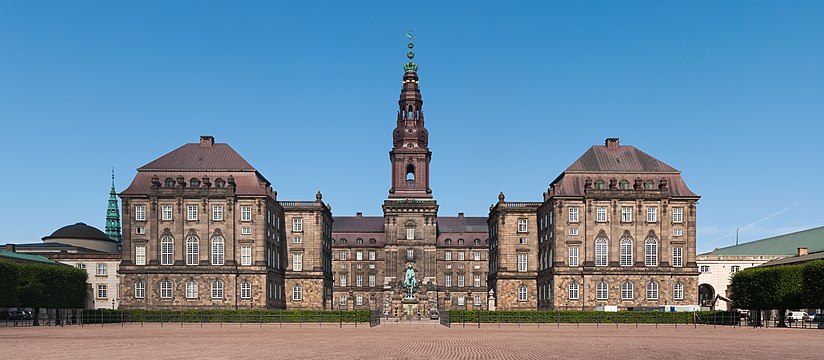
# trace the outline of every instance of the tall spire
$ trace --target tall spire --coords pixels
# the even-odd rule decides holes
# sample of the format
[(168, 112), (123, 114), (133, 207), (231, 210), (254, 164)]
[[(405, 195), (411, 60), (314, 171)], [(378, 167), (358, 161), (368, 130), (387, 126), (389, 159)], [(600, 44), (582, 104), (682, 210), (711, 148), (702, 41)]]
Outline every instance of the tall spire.
[(115, 190), (114, 177), (114, 168), (112, 168), (112, 184), (108, 204), (105, 230), (108, 237), (120, 244), (122, 240), (120, 217), (118, 205), (117, 194)]
[(404, 71), (401, 93), (398, 103), (399, 107), (396, 127), (393, 132), (393, 148), (389, 155), (392, 165), (392, 185), (389, 196), (391, 198), (433, 198), (429, 186), (429, 165), (431, 158), (431, 153), (428, 148), (428, 132), (424, 125), (424, 116), (422, 110), (423, 103), (420, 91), (417, 70), (419, 66), (412, 61), (415, 55), (412, 50), (414, 37), (407, 32), (409, 52), (407, 54), (409, 61), (404, 64)]

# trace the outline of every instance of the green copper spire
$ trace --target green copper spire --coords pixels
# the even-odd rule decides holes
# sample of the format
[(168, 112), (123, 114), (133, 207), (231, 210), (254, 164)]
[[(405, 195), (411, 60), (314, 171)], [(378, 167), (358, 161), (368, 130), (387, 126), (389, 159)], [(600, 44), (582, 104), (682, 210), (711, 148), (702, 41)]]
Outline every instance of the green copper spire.
[(414, 59), (415, 54), (412, 50), (414, 47), (413, 41), (415, 40), (414, 36), (408, 31), (405, 36), (409, 39), (408, 48), (411, 50), (407, 54), (409, 61), (408, 63), (404, 64), (404, 68), (406, 72), (416, 72), (418, 68), (417, 64), (413, 62), (413, 57)]
[(121, 228), (120, 219), (117, 196), (114, 183), (114, 169), (112, 169), (112, 185), (109, 198), (107, 211), (105, 231), (108, 237), (117, 242), (118, 244), (122, 242)]

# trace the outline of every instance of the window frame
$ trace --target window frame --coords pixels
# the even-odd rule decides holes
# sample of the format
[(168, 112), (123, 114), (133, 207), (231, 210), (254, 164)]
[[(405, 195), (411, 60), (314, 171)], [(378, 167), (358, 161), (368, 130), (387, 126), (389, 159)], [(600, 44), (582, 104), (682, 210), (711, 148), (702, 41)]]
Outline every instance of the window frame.
[(653, 238), (649, 238), (645, 240), (645, 266), (650, 267), (655, 267), (659, 265), (659, 254), (658, 243), (657, 239)]
[(683, 247), (677, 246), (676, 246), (672, 248), (672, 266), (675, 267), (683, 267)]
[(160, 298), (163, 299), (172, 299), (173, 297), (173, 290), (172, 283), (170, 280), (166, 279), (161, 281), (159, 285), (160, 287)]
[(142, 281), (136, 281), (134, 285), (134, 297), (137, 299), (144, 299), (145, 297), (145, 283)]
[(199, 296), (199, 290), (197, 282), (193, 280), (190, 280), (185, 283), (185, 294), (184, 294), (186, 299), (197, 299)]
[(191, 266), (195, 266), (199, 264), (199, 238), (191, 236), (186, 239), (186, 265)]
[(241, 221), (248, 222), (248, 221), (252, 221), (252, 206), (241, 206)]
[(596, 285), (596, 300), (608, 300), (609, 294), (609, 288), (608, 284), (604, 281), (599, 281)]
[(571, 300), (579, 300), (580, 296), (579, 290), (579, 283), (578, 285), (575, 281), (569, 283), (568, 288), (568, 299)]
[(222, 236), (216, 236), (211, 239), (210, 248), (211, 248), (210, 255), (210, 260), (212, 265), (220, 266), (225, 264), (225, 241)]
[(136, 205), (135, 208), (135, 221), (146, 221), (146, 206), (144, 205)]
[(623, 206), (621, 208), (621, 222), (624, 223), (631, 223), (633, 220), (633, 216), (632, 211), (633, 213), (633, 207), (629, 207)]
[(242, 283), (241, 281), (240, 292), (240, 298), (243, 299), (251, 299), (251, 282), (247, 281), (243, 281)]
[(595, 248), (595, 266), (604, 267), (608, 266), (608, 239), (600, 237), (596, 239), (594, 244)]
[(605, 223), (608, 221), (607, 208), (605, 207), (596, 207), (596, 222), (599, 223)]
[(135, 248), (135, 265), (138, 266), (145, 266), (146, 264), (146, 245), (136, 245)]
[(241, 245), (241, 266), (251, 266), (252, 264), (252, 246), (250, 245)]
[(223, 299), (224, 297), (224, 283), (220, 280), (216, 280), (211, 283), (211, 294), (210, 298), (213, 299)]
[(196, 205), (187, 205), (187, 216), (186, 220), (189, 221), (197, 221), (198, 219), (198, 206)]
[[(633, 247), (633, 240), (629, 238), (625, 237), (620, 240), (619, 248), (620, 260), (620, 265), (625, 267), (629, 266), (633, 266), (633, 260), (634, 262), (633, 255), (634, 250)], [(626, 251), (624, 250), (628, 250), (628, 254)]]
[(631, 281), (627, 280), (621, 283), (621, 300), (633, 300), (634, 298), (634, 285)]
[(577, 246), (572, 246), (568, 247), (568, 266), (571, 267), (578, 267), (579, 265), (579, 247)]
[(659, 287), (657, 282), (653, 281), (649, 281), (646, 286), (646, 299), (649, 300), (658, 300), (659, 298)]
[(165, 221), (169, 221), (173, 220), (173, 206), (171, 205), (162, 205), (161, 208), (161, 220)]
[(577, 207), (569, 207), (568, 210), (568, 221), (571, 223), (578, 223), (579, 221), (579, 208)]

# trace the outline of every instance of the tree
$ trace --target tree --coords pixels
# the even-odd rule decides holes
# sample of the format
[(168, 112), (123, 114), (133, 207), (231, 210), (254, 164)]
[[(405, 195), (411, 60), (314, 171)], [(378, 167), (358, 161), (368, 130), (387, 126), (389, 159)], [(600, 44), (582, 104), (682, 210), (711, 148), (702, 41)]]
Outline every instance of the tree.
[(732, 299), (736, 307), (755, 310), (770, 309), (779, 309), (779, 326), (785, 326), (784, 321), (786, 309), (799, 308), (803, 305), (802, 298), (802, 267), (795, 265), (787, 265), (761, 268), (757, 267), (746, 269), (735, 274), (731, 281)]

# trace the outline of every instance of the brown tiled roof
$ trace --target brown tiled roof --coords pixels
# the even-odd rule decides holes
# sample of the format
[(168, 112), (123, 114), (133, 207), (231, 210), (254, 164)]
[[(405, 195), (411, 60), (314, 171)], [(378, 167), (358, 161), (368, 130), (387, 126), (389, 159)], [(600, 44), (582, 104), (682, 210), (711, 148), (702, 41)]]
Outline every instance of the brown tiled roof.
[(255, 169), (229, 145), (224, 143), (216, 143), (210, 146), (203, 146), (197, 143), (190, 143), (182, 146), (139, 168), (138, 171), (149, 170), (205, 170), (214, 171), (218, 170), (227, 171), (254, 171)]
[[(333, 246), (338, 247), (381, 247), (385, 245), (385, 233), (333, 233)], [(362, 239), (363, 243), (358, 245), (357, 241), (358, 239)], [(375, 239), (375, 244), (370, 244), (370, 240)], [(345, 244), (340, 243), (342, 239), (346, 240)]]
[(608, 147), (604, 145), (597, 145), (592, 147), (588, 150), (565, 171), (568, 172), (607, 172), (630, 173), (678, 173), (679, 171), (642, 151), (632, 146), (623, 145), (614, 147)]
[(337, 216), (333, 218), (333, 237), (336, 237), (335, 233), (384, 233), (384, 218), (381, 216)]
[(447, 233), (451, 232), (456, 233), (468, 232), (487, 233), (488, 229), (487, 221), (487, 217), (437, 217), (438, 231), (442, 233)]
[(187, 183), (192, 177), (200, 179), (205, 175), (209, 176), (212, 182), (218, 178), (227, 180), (229, 175), (234, 177), (236, 185), (236, 190), (235, 194), (240, 195), (260, 196), (267, 195), (266, 188), (268, 181), (256, 172), (229, 172), (225, 171), (211, 172), (197, 171), (199, 172), (185, 171), (179, 171), (175, 172), (167, 171), (140, 171), (135, 177), (132, 182), (120, 195), (136, 195), (149, 194), (151, 187), (151, 178), (157, 175), (163, 187), (166, 178), (170, 178), (175, 179), (179, 176), (183, 176)]
[(608, 184), (610, 179), (614, 177), (619, 181), (624, 180), (628, 180), (632, 184), (634, 181), (635, 177), (641, 177), (644, 181), (649, 180), (653, 180), (657, 187), (658, 181), (662, 178), (667, 179), (669, 192), (670, 196), (683, 197), (698, 197), (687, 186), (679, 174), (669, 174), (663, 175), (657, 174), (645, 177), (644, 174), (610, 173), (604, 173), (584, 174), (574, 173), (570, 174), (564, 173), (552, 183), (555, 187), (555, 196), (584, 196), (584, 186), (586, 178), (590, 177), (594, 183), (599, 180), (603, 180)]

